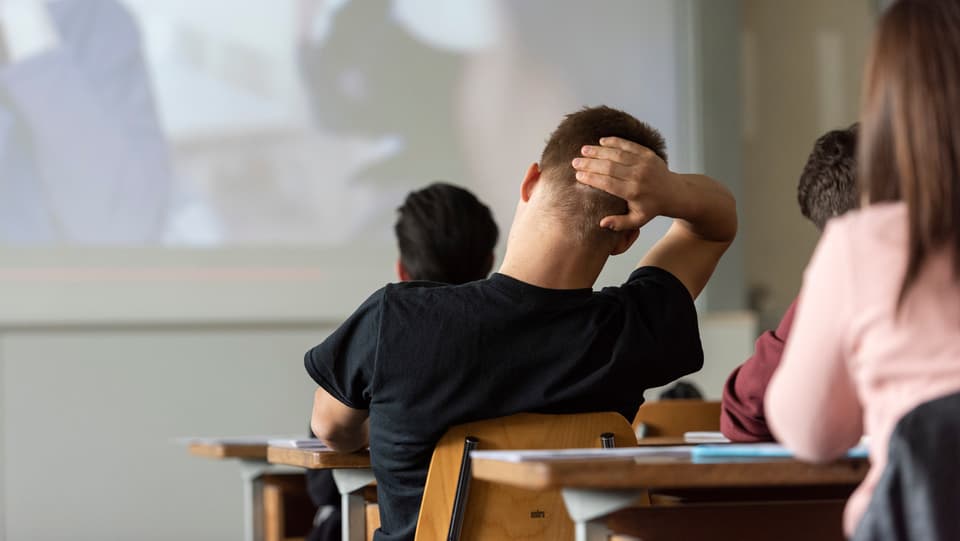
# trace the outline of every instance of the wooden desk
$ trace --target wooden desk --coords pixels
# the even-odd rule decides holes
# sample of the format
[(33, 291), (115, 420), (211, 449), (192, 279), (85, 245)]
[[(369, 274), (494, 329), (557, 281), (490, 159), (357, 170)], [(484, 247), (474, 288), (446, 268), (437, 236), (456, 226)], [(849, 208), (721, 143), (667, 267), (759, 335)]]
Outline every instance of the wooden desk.
[(250, 437), (252, 438), (198, 438), (186, 441), (187, 449), (190, 455), (206, 458), (221, 460), (237, 460), (240, 464), (243, 483), (244, 515), (244, 541), (259, 541), (264, 538), (263, 479), (266, 474), (289, 474), (296, 471), (288, 467), (272, 465), (267, 462), (268, 438)]
[(472, 461), (473, 474), (475, 478), (536, 490), (566, 488), (605, 489), (636, 488), (659, 489), (694, 488), (726, 488), (735, 487), (856, 485), (863, 479), (869, 466), (865, 460), (844, 460), (824, 465), (816, 465), (788, 459), (778, 459), (698, 463), (686, 458), (648, 456), (631, 459), (591, 459), (549, 460), (530, 462), (508, 462), (478, 458)]
[(269, 447), (265, 453), (267, 461), (271, 463), (310, 469), (367, 469), (371, 468), (369, 452), (363, 451), (352, 453), (338, 453), (330, 451), (277, 447)]
[(191, 455), (214, 459), (235, 459), (267, 461), (267, 445), (265, 442), (261, 444), (239, 444), (210, 441), (198, 442), (188, 444), (188, 451)]
[(269, 463), (311, 469), (330, 469), (341, 496), (342, 506), (342, 541), (365, 541), (366, 529), (365, 499), (362, 490), (376, 481), (371, 468), (369, 453), (365, 451), (352, 453), (339, 453), (331, 451), (289, 448), (285, 447), (269, 447), (267, 451), (267, 459)]
[[(621, 524), (645, 520), (644, 513), (662, 512), (664, 508), (638, 508), (627, 514), (645, 490), (676, 489), (698, 489), (729, 490), (735, 494), (738, 489), (762, 487), (854, 487), (862, 481), (869, 467), (866, 460), (844, 460), (824, 465), (814, 465), (790, 459), (725, 459), (721, 461), (695, 462), (688, 456), (660, 456), (647, 455), (631, 458), (546, 459), (524, 462), (515, 462), (477, 457), (472, 460), (472, 471), (475, 478), (534, 490), (561, 489), (567, 509), (576, 524), (576, 541), (606, 540), (610, 534), (605, 520), (618, 515)], [(678, 519), (689, 524), (695, 516), (704, 517), (704, 508), (699, 508), (683, 517), (684, 505), (670, 509)], [(841, 505), (837, 500), (832, 505), (838, 513)], [(836, 528), (839, 534), (840, 523), (837, 515)], [(768, 512), (754, 509), (754, 514)]]

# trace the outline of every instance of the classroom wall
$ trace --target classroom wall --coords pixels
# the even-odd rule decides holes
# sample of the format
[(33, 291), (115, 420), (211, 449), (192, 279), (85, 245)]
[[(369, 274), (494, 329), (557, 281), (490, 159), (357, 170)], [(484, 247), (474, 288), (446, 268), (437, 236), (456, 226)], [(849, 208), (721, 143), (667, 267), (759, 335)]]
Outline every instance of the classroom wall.
[(740, 202), (742, 239), (745, 243), (746, 288), (754, 293), (751, 307), (759, 311), (762, 327), (774, 326), (799, 290), (802, 272), (819, 237), (816, 228), (801, 216), (796, 200), (796, 183), (815, 139), (827, 130), (847, 126), (857, 119), (861, 76), (873, 23), (875, 3), (867, 0), (811, 0), (800, 2), (761, 0), (742, 0), (743, 159), (744, 189)]
[(189, 435), (306, 434), (313, 388), (299, 361), (305, 349), (329, 332), (320, 325), (249, 326), (232, 324), (179, 327), (23, 329), (1, 335), (5, 450), (3, 466), (6, 498), (2, 531), (8, 541), (103, 540), (137, 539), (158, 541), (176, 539), (236, 540), (242, 537), (242, 485), (239, 465), (231, 461), (218, 461), (191, 457), (173, 439)]
[(164, 252), (133, 248), (101, 250), (30, 250), (5, 253), (0, 274), (0, 489), (0, 541), (175, 539), (235, 540), (242, 537), (242, 475), (238, 463), (190, 457), (173, 439), (188, 436), (228, 436), (259, 434), (306, 435), (314, 386), (303, 369), (303, 353), (321, 340), (364, 299), (354, 294), (391, 279), (392, 254), (371, 253), (349, 260), (333, 260), (322, 251), (264, 248), (196, 253), (188, 250)]

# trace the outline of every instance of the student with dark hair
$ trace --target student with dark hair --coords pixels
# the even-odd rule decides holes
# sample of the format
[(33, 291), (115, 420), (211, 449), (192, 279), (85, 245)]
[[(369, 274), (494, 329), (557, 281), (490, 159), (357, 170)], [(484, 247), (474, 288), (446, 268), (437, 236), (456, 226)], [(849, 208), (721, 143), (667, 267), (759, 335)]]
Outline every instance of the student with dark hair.
[[(494, 252), (499, 232), (490, 209), (468, 190), (446, 183), (434, 183), (422, 189), (410, 192), (402, 205), (398, 208), (395, 229), (399, 253), (396, 271), (399, 281), (426, 281), (457, 285), (486, 278), (493, 266)], [(313, 528), (308, 537), (309, 541), (333, 541), (341, 538), (340, 497), (329, 470), (307, 470), (308, 492), (318, 509)]]
[[(641, 402), (643, 389), (662, 385), (700, 369), (703, 357), (693, 299), (700, 293), (736, 233), (735, 201), (728, 190), (706, 176), (674, 174), (665, 165), (662, 139), (656, 131), (622, 111), (597, 106), (568, 115), (549, 139), (540, 161), (529, 166), (518, 189), (520, 197), (501, 270), (488, 279), (453, 287), (425, 282), (394, 283), (375, 292), (335, 333), (305, 355), (306, 370), (319, 385), (315, 396), (312, 430), (331, 448), (349, 452), (369, 445), (382, 521), (375, 540), (412, 540), (433, 446), (447, 428), (460, 423), (522, 412), (559, 413), (615, 411), (632, 420)], [(625, 252), (638, 237), (640, 227), (658, 215), (675, 218), (672, 227), (646, 254), (624, 285), (593, 292), (592, 287), (609, 256)]]
[(488, 207), (482, 203), (469, 191), (449, 184), (435, 183), (423, 189), (409, 193), (399, 210), (395, 230), (400, 256), (397, 263), (397, 274), (401, 281), (423, 280), (451, 284), (459, 284), (486, 278), (492, 268), (494, 258), (493, 249), (497, 242), (499, 231)]
[[(830, 222), (805, 273), (792, 333), (782, 361), (767, 390), (765, 408), (773, 435), (801, 459), (821, 462), (838, 458), (865, 433), (869, 435), (870, 471), (848, 502), (844, 518), (845, 534), (852, 535), (886, 466), (890, 435), (901, 417), (923, 403), (960, 391), (960, 137), (960, 4), (955, 0), (900, 0), (892, 4), (878, 22), (865, 75), (857, 171), (866, 207)], [(955, 511), (957, 502), (947, 498), (941, 504)]]
[[(757, 339), (753, 356), (732, 372), (724, 387), (721, 403), (720, 431), (732, 441), (743, 442), (773, 441), (773, 437), (767, 425), (763, 405), (763, 399), (771, 377), (779, 365), (792, 324), (797, 304), (794, 299), (775, 331), (767, 331)], [(858, 192), (856, 178), (856, 149), (858, 124), (845, 129), (829, 131), (817, 140), (800, 177), (797, 192), (801, 213), (822, 231), (829, 219), (841, 215), (858, 206)]]

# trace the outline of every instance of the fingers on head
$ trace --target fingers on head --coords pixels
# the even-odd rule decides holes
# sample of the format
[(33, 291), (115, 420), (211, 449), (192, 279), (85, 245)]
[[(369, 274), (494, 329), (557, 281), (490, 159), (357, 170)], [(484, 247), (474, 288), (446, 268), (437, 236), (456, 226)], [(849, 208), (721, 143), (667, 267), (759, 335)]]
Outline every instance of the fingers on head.
[(593, 158), (578, 158), (573, 161), (573, 166), (576, 170), (616, 177), (626, 177), (629, 171), (625, 166), (609, 160)]
[(646, 147), (628, 140), (616, 137), (605, 137), (600, 139), (600, 148), (606, 149), (615, 150), (627, 155), (631, 155), (634, 161), (654, 158), (656, 155), (653, 151)]
[(610, 147), (588, 145), (581, 148), (581, 154), (588, 158), (606, 160), (626, 165), (631, 165), (638, 162), (638, 156), (622, 149)]
[(617, 183), (614, 178), (604, 174), (585, 171), (578, 171), (576, 174), (576, 178), (578, 182), (582, 183), (607, 192), (616, 195), (615, 190), (617, 190)]

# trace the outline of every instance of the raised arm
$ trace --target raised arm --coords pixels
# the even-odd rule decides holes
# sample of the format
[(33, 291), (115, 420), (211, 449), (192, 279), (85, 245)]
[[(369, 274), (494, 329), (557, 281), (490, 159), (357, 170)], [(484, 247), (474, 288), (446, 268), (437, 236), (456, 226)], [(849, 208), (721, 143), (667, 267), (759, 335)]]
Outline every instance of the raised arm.
[(694, 298), (700, 294), (713, 272), (720, 258), (735, 238), (737, 227), (736, 204), (730, 190), (707, 176), (672, 173), (659, 157), (647, 148), (619, 138), (609, 137), (600, 140), (600, 146), (585, 146), (582, 150), (583, 157), (573, 161), (578, 181), (625, 199), (628, 204), (628, 214), (604, 217), (599, 226), (618, 231), (638, 229), (658, 215), (673, 218), (674, 222), (668, 231), (641, 259), (640, 266), (655, 266), (667, 270), (682, 282)]

